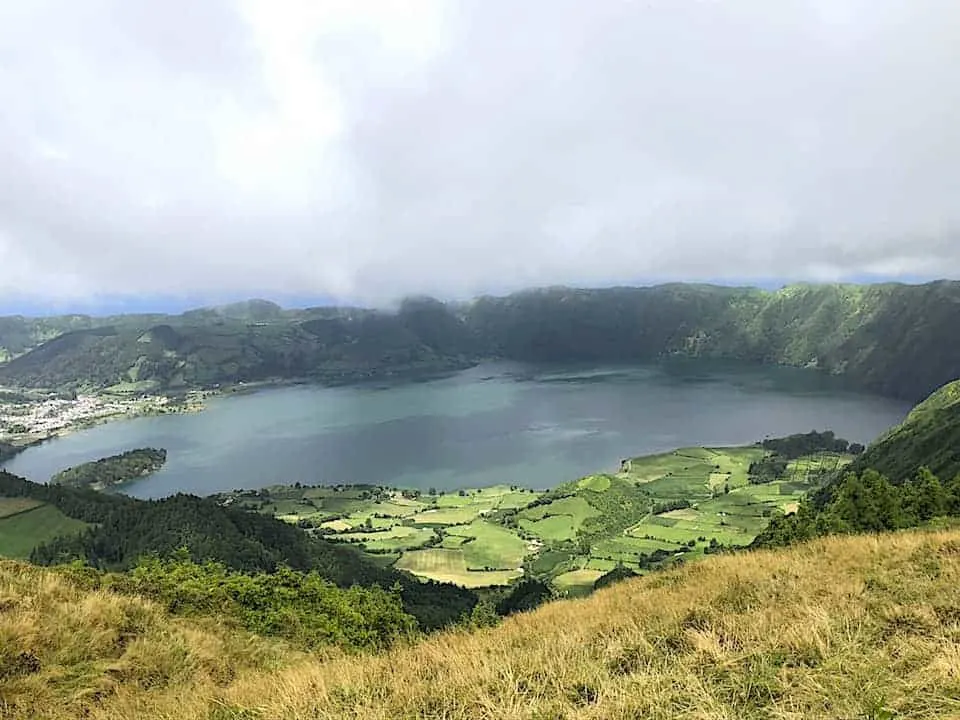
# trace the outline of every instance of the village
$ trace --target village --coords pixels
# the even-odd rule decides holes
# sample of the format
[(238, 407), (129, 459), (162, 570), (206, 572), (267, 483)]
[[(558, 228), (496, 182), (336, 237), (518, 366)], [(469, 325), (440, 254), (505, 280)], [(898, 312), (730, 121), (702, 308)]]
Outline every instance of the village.
[(106, 395), (78, 395), (74, 397), (50, 396), (43, 397), (18, 395), (14, 393), (0, 392), (0, 441), (19, 446), (35, 443), (54, 436), (109, 420), (136, 416), (195, 411), (202, 408), (202, 397), (189, 395), (185, 398), (174, 399), (161, 395), (146, 395), (135, 397), (117, 397)]

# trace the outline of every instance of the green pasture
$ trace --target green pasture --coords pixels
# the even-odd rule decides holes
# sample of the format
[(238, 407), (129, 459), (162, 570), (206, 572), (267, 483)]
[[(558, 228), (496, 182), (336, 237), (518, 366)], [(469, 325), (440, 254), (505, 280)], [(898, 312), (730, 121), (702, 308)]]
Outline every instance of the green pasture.
[(505, 585), (523, 574), (521, 570), (478, 571), (469, 569), (462, 550), (437, 548), (405, 552), (395, 564), (396, 568), (406, 570), (422, 578), (451, 583), (470, 588)]
[(566, 515), (556, 515), (537, 520), (522, 519), (518, 521), (519, 526), (525, 531), (545, 540), (561, 541), (573, 538), (576, 534), (576, 528), (573, 517)]
[(592, 569), (580, 569), (566, 572), (553, 578), (554, 585), (560, 590), (572, 596), (576, 596), (589, 593), (593, 588), (595, 581), (604, 574), (604, 571)]
[[(517, 518), (521, 520), (541, 520), (545, 518), (563, 515), (569, 517), (573, 525), (574, 530), (578, 530), (586, 519), (599, 514), (598, 510), (592, 506), (584, 495), (573, 495), (545, 504), (517, 512)], [(608, 484), (605, 490), (610, 488), (608, 479)]]
[(418, 528), (409, 526), (397, 525), (386, 529), (372, 532), (365, 532), (341, 533), (335, 536), (329, 536), (341, 541), (359, 543), (368, 551), (399, 551), (421, 547), (434, 536), (433, 530), (426, 528)]
[(581, 479), (578, 483), (578, 487), (581, 489), (591, 490), (595, 492), (601, 492), (606, 490), (610, 487), (611, 481), (609, 477), (605, 475), (592, 475)]
[(58, 536), (78, 533), (87, 527), (86, 523), (69, 518), (52, 505), (40, 504), (34, 508), (0, 518), (0, 556), (21, 559), (28, 559), (33, 548), (42, 543), (48, 542)]
[(424, 525), (428, 524), (445, 525), (459, 525), (471, 522), (479, 514), (476, 506), (471, 504), (455, 507), (431, 508), (417, 514), (412, 517), (412, 522)]
[(458, 548), (463, 554), (467, 568), (471, 570), (482, 570), (488, 568), (495, 570), (511, 570), (520, 567), (524, 558), (529, 552), (529, 544), (513, 531), (502, 526), (481, 520), (476, 520), (468, 525), (451, 527), (446, 532), (446, 536), (462, 537), (466, 540)]

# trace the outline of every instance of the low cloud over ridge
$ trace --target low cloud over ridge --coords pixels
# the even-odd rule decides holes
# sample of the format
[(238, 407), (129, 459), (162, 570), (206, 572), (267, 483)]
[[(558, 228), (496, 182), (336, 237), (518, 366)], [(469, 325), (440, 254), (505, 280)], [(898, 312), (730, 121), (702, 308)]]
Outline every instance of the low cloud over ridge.
[(835, 279), (853, 276), (958, 276), (960, 266), (960, 26), (950, 0), (699, 0), (585, 3), (579, 0), (379, 2), (227, 0), (149, 2), (39, 0), (0, 5), (0, 298), (59, 299), (105, 295), (302, 294), (378, 303), (415, 291), (455, 297), (538, 284), (607, 284), (649, 279)]

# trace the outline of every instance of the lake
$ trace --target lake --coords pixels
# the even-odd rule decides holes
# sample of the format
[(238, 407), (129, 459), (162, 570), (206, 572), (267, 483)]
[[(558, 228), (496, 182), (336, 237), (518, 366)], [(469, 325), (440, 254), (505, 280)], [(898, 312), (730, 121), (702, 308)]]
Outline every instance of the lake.
[(446, 490), (505, 483), (543, 489), (594, 472), (617, 470), (621, 458), (670, 450), (679, 446), (748, 444), (767, 437), (827, 428), (850, 440), (866, 443), (903, 418), (910, 408), (907, 403), (850, 391), (838, 380), (815, 372), (784, 368), (748, 368), (688, 361), (656, 366), (599, 368), (531, 366), (511, 363), (485, 364), (446, 378), (424, 382), (330, 388), (300, 385), (212, 399), (203, 413), (139, 418), (105, 424), (33, 447), (8, 462), (3, 469), (40, 482), (66, 467), (138, 447), (167, 448), (168, 464), (157, 474), (126, 486), (124, 491), (136, 497), (154, 498), (180, 492), (203, 494), (282, 483), (328, 484), (366, 483)]

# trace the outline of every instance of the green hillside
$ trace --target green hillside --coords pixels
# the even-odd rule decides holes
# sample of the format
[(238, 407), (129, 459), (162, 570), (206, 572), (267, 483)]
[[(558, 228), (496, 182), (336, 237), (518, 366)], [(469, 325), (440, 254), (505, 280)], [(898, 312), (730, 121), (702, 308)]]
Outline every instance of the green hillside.
[(0, 557), (23, 559), (29, 559), (35, 547), (50, 542), (59, 537), (73, 535), (86, 529), (88, 524), (67, 516), (53, 505), (27, 498), (18, 497), (14, 498), (0, 497)]
[(777, 546), (830, 533), (874, 532), (914, 527), (944, 516), (960, 517), (960, 382), (954, 381), (937, 390), (915, 408), (901, 424), (891, 429), (873, 443), (846, 469), (837, 473), (802, 502), (795, 513), (775, 516), (753, 543), (761, 547)]
[[(28, 556), (35, 564), (52, 565), (76, 560), (106, 570), (125, 571), (134, 567), (145, 556), (176, 557), (183, 547), (188, 549), (188, 558), (196, 562), (215, 561), (230, 569), (249, 573), (277, 571), (280, 567), (315, 573), (338, 586), (364, 585), (390, 588), (399, 583), (404, 610), (416, 618), (421, 628), (434, 629), (454, 622), (470, 613), (478, 598), (471, 592), (459, 587), (419, 581), (412, 576), (379, 565), (352, 548), (313, 537), (291, 525), (268, 516), (222, 506), (216, 500), (180, 494), (157, 501), (145, 501), (83, 488), (33, 483), (0, 470), (0, 498), (38, 500), (70, 521), (61, 532), (47, 532), (20, 539), (18, 556)], [(85, 532), (77, 533), (86, 523), (89, 527)], [(0, 520), (0, 541), (2, 534), (4, 520)]]
[(816, 368), (839, 375), (881, 394), (918, 400), (960, 374), (960, 344), (945, 342), (960, 322), (960, 283), (944, 281), (920, 285), (792, 285), (776, 291), (682, 284), (640, 288), (581, 289), (549, 288), (446, 305), (430, 298), (409, 298), (393, 313), (342, 307), (286, 310), (264, 300), (193, 311), (176, 316), (122, 316), (98, 319), (82, 316), (44, 319), (0, 318), (0, 358), (16, 358), (0, 366), (0, 384), (51, 389), (104, 388), (175, 389), (282, 378), (309, 378), (326, 383), (353, 382), (367, 378), (451, 371), (485, 358), (539, 361), (652, 362), (667, 357), (715, 358)]
[(691, 448), (628, 460), (618, 473), (592, 475), (543, 493), (505, 486), (440, 493), (366, 486), (305, 487), (281, 486), (228, 493), (218, 499), (222, 503), (274, 516), (329, 541), (360, 549), (382, 564), (402, 569), (424, 578), (475, 588), (506, 585), (523, 577), (534, 578), (567, 595), (586, 594), (607, 573), (629, 569), (636, 574), (750, 544), (775, 513), (793, 510), (807, 493), (853, 459), (846, 442), (829, 433), (812, 432), (747, 447)]
[(888, 476), (893, 482), (900, 482), (914, 474), (921, 465), (928, 467), (933, 473), (944, 478), (951, 478), (960, 473), (960, 381), (954, 381), (937, 390), (915, 408), (901, 424), (893, 428), (872, 444), (858, 461), (857, 468), (873, 468)]

